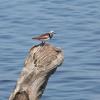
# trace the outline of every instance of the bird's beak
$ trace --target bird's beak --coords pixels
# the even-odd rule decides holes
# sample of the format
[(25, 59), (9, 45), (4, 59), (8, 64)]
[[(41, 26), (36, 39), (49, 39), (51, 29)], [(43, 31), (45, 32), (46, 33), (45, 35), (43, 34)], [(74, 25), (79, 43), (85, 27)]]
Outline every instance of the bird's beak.
[(56, 34), (55, 31), (54, 34)]

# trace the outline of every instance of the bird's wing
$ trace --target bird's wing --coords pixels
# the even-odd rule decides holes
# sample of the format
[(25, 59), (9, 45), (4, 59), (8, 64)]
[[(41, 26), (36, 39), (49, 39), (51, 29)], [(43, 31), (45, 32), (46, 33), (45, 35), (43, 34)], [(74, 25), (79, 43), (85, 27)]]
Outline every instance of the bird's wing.
[(31, 39), (39, 39), (37, 40), (43, 39), (47, 39), (49, 37), (47, 35), (43, 36), (34, 37)]
[(49, 34), (50, 33), (46, 33), (41, 35), (40, 34), (40, 38), (42, 36), (48, 36)]
[(49, 35), (49, 33), (46, 33), (39, 36), (31, 38), (33, 39), (47, 39)]

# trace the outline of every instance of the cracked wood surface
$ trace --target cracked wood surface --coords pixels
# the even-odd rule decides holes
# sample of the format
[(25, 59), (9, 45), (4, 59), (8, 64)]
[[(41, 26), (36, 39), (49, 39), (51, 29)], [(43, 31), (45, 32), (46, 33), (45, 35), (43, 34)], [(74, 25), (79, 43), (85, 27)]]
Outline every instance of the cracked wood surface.
[(12, 92), (9, 98), (9, 100), (39, 100), (42, 95), (45, 88), (47, 84), (48, 80), (50, 76), (50, 75), (54, 73), (57, 67), (61, 65), (64, 59), (63, 53), (61, 49), (55, 47), (49, 44), (41, 45), (40, 43), (39, 45), (33, 46), (30, 50), (26, 58), (24, 65), (24, 67), (18, 80), (16, 86), (15, 90)]

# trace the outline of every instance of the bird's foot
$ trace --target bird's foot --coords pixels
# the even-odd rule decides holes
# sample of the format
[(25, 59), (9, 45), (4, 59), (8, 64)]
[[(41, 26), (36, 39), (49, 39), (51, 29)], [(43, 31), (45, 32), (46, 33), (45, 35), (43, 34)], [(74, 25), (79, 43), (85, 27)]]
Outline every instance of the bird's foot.
[(43, 42), (42, 40), (41, 46), (44, 46), (45, 44), (44, 40)]

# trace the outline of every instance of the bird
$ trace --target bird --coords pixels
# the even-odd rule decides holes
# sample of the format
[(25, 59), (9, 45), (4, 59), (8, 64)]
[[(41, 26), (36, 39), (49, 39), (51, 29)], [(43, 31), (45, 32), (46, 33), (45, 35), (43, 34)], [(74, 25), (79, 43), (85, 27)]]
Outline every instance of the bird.
[(57, 34), (53, 31), (52, 31), (45, 33), (38, 36), (31, 38), (37, 40), (42, 41), (42, 44), (45, 44), (46, 41), (52, 38), (54, 34)]

